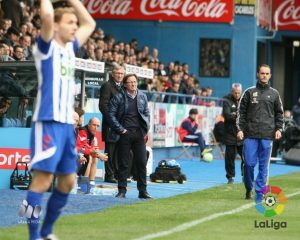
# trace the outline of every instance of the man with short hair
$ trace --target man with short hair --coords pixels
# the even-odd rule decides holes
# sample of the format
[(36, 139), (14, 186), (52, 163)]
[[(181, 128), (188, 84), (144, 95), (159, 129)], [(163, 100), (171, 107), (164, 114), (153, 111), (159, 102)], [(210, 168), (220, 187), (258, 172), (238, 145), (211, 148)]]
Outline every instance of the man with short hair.
[(150, 113), (148, 107), (148, 103), (146, 95), (137, 89), (138, 80), (136, 74), (127, 74), (123, 80), (124, 90), (115, 95), (111, 100), (109, 104), (108, 120), (112, 129), (118, 134), (120, 134), (120, 138), (118, 144), (118, 191), (117, 198), (125, 198), (127, 190), (127, 180), (130, 155), (130, 150), (132, 150), (135, 160), (134, 163), (136, 172), (137, 186), (139, 193), (138, 198), (148, 199), (152, 197), (147, 193), (146, 169), (147, 161), (145, 140), (150, 126)]
[[(67, 202), (69, 193), (73, 187), (75, 182), (76, 163), (75, 136), (73, 122), (75, 80), (74, 82), (75, 68), (75, 51), (84, 44), (95, 28), (95, 22), (83, 5), (79, 0), (71, 0), (67, 1), (69, 7), (59, 7), (54, 10), (50, 0), (41, 0), (40, 3), (41, 28), (34, 52), (35, 61), (38, 74), (39, 87), (35, 112), (33, 116), (33, 122), (31, 138), (31, 168), (33, 172), (33, 177), (27, 195), (27, 199), (23, 201), (20, 211), (23, 215), (28, 216), (29, 240), (46, 239), (55, 239), (53, 232), (53, 226)], [(48, 200), (46, 213), (41, 230), (39, 229), (40, 213), (42, 203), (43, 193), (47, 191), (52, 183), (54, 174), (56, 174), (57, 180), (57, 184)], [(28, 209), (34, 210), (35, 214), (28, 214)]]
[(223, 140), (226, 146), (225, 155), (225, 163), (226, 177), (228, 180), (228, 184), (234, 183), (235, 171), (235, 163), (236, 153), (238, 153), (242, 159), (241, 168), (243, 173), (243, 143), (241, 139), (237, 139), (237, 130), (236, 123), (238, 104), (241, 96), (242, 88), (241, 84), (237, 83), (232, 84), (232, 88), (231, 93), (224, 97), (223, 111), (224, 123), (224, 138)]
[(20, 45), (16, 45), (12, 48), (14, 49), (13, 56), (14, 60), (18, 61), (22, 61), (25, 60), (24, 57), (24, 50)]
[(236, 122), (238, 131), (237, 136), (239, 140), (244, 140), (244, 158), (245, 162), (244, 175), (244, 181), (246, 189), (246, 199), (251, 199), (251, 195), (254, 179), (254, 169), (257, 163), (259, 164), (258, 173), (255, 181), (256, 203), (260, 203), (263, 198), (262, 190), (268, 184), (269, 164), (272, 147), (272, 141), (274, 140), (280, 139), (283, 131), (283, 109), (281, 99), (278, 91), (269, 85), (269, 80), (271, 77), (271, 69), (269, 65), (264, 64), (258, 67), (257, 77), (258, 79), (256, 86), (253, 86), (245, 90), (241, 97), (238, 109), (238, 116)]
[(103, 116), (102, 131), (102, 138), (105, 143), (105, 152), (108, 153), (108, 160), (105, 164), (105, 177), (104, 181), (111, 183), (116, 183), (117, 173), (117, 159), (116, 142), (111, 142), (108, 138), (108, 131), (110, 127), (111, 123), (108, 119), (109, 105), (110, 100), (118, 93), (123, 90), (121, 87), (125, 72), (125, 70), (123, 66), (114, 63), (112, 71), (112, 77), (105, 83), (101, 87), (100, 92), (99, 105), (99, 109)]

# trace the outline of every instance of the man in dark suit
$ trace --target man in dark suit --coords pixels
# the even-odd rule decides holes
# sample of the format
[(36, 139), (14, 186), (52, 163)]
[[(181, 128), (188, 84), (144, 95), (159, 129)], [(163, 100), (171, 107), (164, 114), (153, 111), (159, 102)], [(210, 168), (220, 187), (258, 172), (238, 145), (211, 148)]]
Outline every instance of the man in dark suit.
[(146, 144), (147, 134), (150, 127), (150, 114), (146, 95), (137, 89), (138, 79), (135, 74), (127, 74), (123, 80), (124, 90), (113, 97), (110, 102), (108, 117), (112, 128), (116, 133), (120, 135), (120, 139), (118, 143), (118, 193), (116, 197), (124, 199), (127, 191), (127, 180), (130, 158), (130, 149), (133, 153), (134, 159), (133, 164), (136, 170), (137, 187), (139, 192), (138, 198), (148, 199), (152, 197), (147, 193), (146, 169), (147, 161)]
[(108, 115), (108, 106), (110, 101), (118, 92), (122, 91), (121, 88), (122, 81), (124, 77), (125, 71), (124, 67), (119, 65), (115, 64), (112, 70), (112, 76), (109, 81), (108, 81), (101, 86), (100, 92), (99, 105), (99, 109), (103, 116), (102, 127), (102, 138), (105, 143), (105, 153), (108, 153), (108, 160), (105, 164), (105, 182), (116, 183), (117, 159), (116, 152), (117, 154), (116, 147), (116, 143), (111, 142), (107, 139), (107, 135), (110, 124), (107, 117)]

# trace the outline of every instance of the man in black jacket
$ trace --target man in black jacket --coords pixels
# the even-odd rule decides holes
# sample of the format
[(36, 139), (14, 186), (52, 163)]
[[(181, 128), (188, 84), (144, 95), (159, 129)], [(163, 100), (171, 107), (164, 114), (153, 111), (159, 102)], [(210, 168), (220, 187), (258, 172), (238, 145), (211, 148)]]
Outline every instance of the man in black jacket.
[(109, 160), (105, 162), (105, 182), (116, 183), (117, 168), (116, 143), (110, 142), (107, 138), (107, 133), (110, 126), (110, 121), (109, 123), (108, 116), (109, 102), (117, 93), (121, 91), (121, 87), (122, 81), (124, 77), (125, 71), (124, 67), (119, 65), (115, 64), (112, 70), (112, 78), (107, 82), (102, 85), (100, 91), (99, 105), (99, 109), (103, 116), (102, 131), (102, 138), (105, 143), (105, 153), (108, 153)]
[(228, 180), (228, 184), (232, 184), (234, 182), (235, 172), (235, 159), (237, 151), (242, 160), (241, 167), (243, 173), (243, 145), (242, 140), (237, 139), (237, 132), (236, 121), (237, 115), (238, 103), (240, 99), (242, 89), (241, 84), (236, 83), (232, 85), (232, 90), (230, 94), (224, 97), (225, 100), (223, 105), (224, 127), (224, 138), (223, 140), (226, 146), (225, 155), (225, 163), (226, 177)]
[(263, 201), (263, 193), (267, 184), (269, 169), (269, 163), (272, 147), (272, 139), (280, 139), (283, 127), (283, 109), (281, 100), (278, 91), (273, 88), (268, 84), (271, 77), (271, 70), (269, 66), (265, 64), (259, 66), (257, 76), (258, 80), (256, 85), (247, 89), (243, 94), (241, 98), (238, 110), (237, 125), (238, 131), (237, 136), (240, 140), (244, 139), (244, 158), (245, 162), (244, 177), (244, 181), (246, 189), (246, 199), (251, 199), (251, 192), (253, 187), (254, 175), (254, 169), (258, 160), (259, 166), (258, 173), (255, 184), (256, 198), (257, 205)]
[(135, 165), (137, 182), (137, 186), (139, 193), (139, 198), (147, 199), (152, 197), (147, 193), (146, 170), (147, 161), (146, 152), (146, 146), (145, 141), (150, 125), (150, 116), (147, 99), (146, 95), (141, 92), (137, 89), (137, 84), (138, 80), (136, 74), (129, 74), (123, 79), (124, 91), (119, 93), (112, 98), (109, 105), (108, 119), (111, 127), (117, 134), (120, 134), (120, 138), (118, 144), (118, 193), (116, 197), (121, 198), (125, 197), (127, 189), (127, 183), (128, 169), (130, 154), (130, 150), (132, 150), (135, 160), (133, 163)]

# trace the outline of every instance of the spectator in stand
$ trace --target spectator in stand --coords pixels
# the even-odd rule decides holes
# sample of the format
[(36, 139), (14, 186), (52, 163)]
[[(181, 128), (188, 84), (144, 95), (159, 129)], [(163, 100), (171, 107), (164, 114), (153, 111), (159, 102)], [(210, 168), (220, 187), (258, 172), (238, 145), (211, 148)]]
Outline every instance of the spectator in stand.
[(13, 53), (13, 59), (16, 61), (23, 61), (25, 60), (24, 55), (24, 49), (19, 45), (15, 45), (13, 48), (14, 52)]
[(173, 63), (175, 62), (169, 62), (168, 66), (166, 70), (166, 72), (168, 76), (172, 76), (171, 75), (174, 71), (175, 64)]
[(1, 110), (1, 114), (0, 116), (2, 117), (6, 117), (7, 112), (10, 107), (12, 103), (12, 102), (11, 98), (7, 97), (2, 97), (1, 101), (0, 99)]
[(189, 65), (187, 63), (183, 63), (182, 65), (182, 69), (184, 73), (189, 75)]
[(112, 71), (112, 75), (109, 81), (108, 81), (101, 86), (100, 92), (99, 105), (99, 109), (103, 116), (102, 133), (102, 137), (105, 143), (105, 151), (108, 155), (109, 159), (105, 164), (105, 175), (104, 182), (116, 183), (117, 173), (117, 145), (115, 142), (111, 142), (108, 138), (108, 132), (110, 127), (110, 123), (108, 118), (108, 114), (110, 110), (109, 105), (110, 100), (118, 93), (122, 91), (122, 82), (124, 77), (125, 71), (124, 67), (114, 63)]
[(189, 111), (189, 116), (182, 121), (179, 128), (178, 132), (180, 140), (183, 142), (191, 142), (199, 144), (201, 156), (200, 156), (202, 159), (204, 154), (212, 151), (212, 149), (206, 147), (205, 141), (201, 132), (197, 132), (198, 128), (198, 117), (197, 119), (198, 114), (198, 110), (194, 108)]
[(6, 61), (10, 60), (11, 56), (10, 58), (10, 49), (8, 45), (4, 43), (0, 43), (0, 61)]
[(292, 110), (294, 122), (295, 121), (299, 127), (300, 125), (300, 95), (297, 102), (293, 107)]
[[(194, 80), (195, 80), (194, 76), (190, 75), (189, 76), (185, 83), (184, 81), (180, 82), (182, 83), (181, 85), (180, 92), (181, 94), (192, 95), (197, 95), (197, 91), (194, 87)], [(188, 98), (186, 102), (187, 103), (191, 103), (191, 98)]]
[(92, 60), (96, 60), (95, 53), (95, 46), (93, 41), (89, 41), (86, 46), (86, 51), (88, 58), (88, 59)]
[(98, 157), (103, 161), (107, 161), (107, 154), (100, 153), (97, 139), (96, 135), (100, 126), (100, 119), (93, 117), (95, 118), (90, 119), (87, 125), (79, 129), (77, 138), (76, 145), (77, 152), (83, 154), (87, 161), (83, 164), (81, 166), (78, 170), (77, 174), (80, 176), (89, 176), (90, 186), (91, 191), (95, 185), (95, 179), (97, 167)]
[(149, 54), (149, 47), (145, 45), (142, 49), (141, 54), (142, 52), (142, 58), (147, 58)]
[(236, 154), (238, 153), (242, 160), (241, 165), (241, 169), (243, 173), (243, 141), (237, 138), (237, 130), (236, 123), (238, 104), (241, 96), (242, 90), (241, 84), (235, 82), (232, 86), (231, 93), (224, 97), (225, 100), (223, 106), (223, 114), (225, 122), (224, 123), (225, 131), (224, 142), (226, 146), (225, 155), (225, 163), (226, 177), (228, 181), (228, 185), (234, 183), (235, 171), (235, 162)]
[(24, 35), (20, 37), (20, 45), (24, 50), (24, 56), (25, 60), (33, 60), (32, 48), (31, 47), (31, 37), (28, 35)]
[(155, 62), (159, 62), (158, 56), (159, 54), (159, 52), (157, 48), (153, 48), (151, 58), (151, 60)]
[(6, 34), (8, 29), (12, 26), (12, 22), (11, 20), (6, 18), (7, 19), (2, 19), (1, 22), (0, 27), (3, 31), (3, 34)]
[(206, 88), (207, 92), (207, 97), (211, 97), (213, 92), (213, 91), (212, 87), (209, 86)]
[(98, 47), (95, 49), (95, 60), (98, 61), (102, 61), (103, 55), (103, 49), (102, 49)]
[(133, 38), (130, 42), (130, 49), (133, 49), (134, 50), (134, 54), (135, 54), (135, 50), (136, 52), (138, 46), (138, 42), (137, 39), (134, 38), (134, 40)]
[(159, 62), (158, 65), (157, 74), (154, 75), (161, 76), (166, 76), (167, 74), (164, 67), (164, 63), (163, 62)]
[(25, 22), (20, 25), (20, 30), (21, 36), (25, 36), (27, 33), (28, 27), (26, 23)]
[(8, 32), (4, 35), (3, 39), (7, 44), (8, 45), (13, 47), (14, 46), (18, 44), (19, 42), (20, 33), (18, 29), (14, 27), (10, 27), (7, 31)]
[[(179, 104), (183, 103), (182, 100), (182, 98), (175, 95), (166, 95), (163, 102), (166, 103), (181, 103)], [(179, 93), (180, 83), (174, 82), (172, 85), (172, 87), (167, 89), (166, 92), (167, 93), (177, 94)]]

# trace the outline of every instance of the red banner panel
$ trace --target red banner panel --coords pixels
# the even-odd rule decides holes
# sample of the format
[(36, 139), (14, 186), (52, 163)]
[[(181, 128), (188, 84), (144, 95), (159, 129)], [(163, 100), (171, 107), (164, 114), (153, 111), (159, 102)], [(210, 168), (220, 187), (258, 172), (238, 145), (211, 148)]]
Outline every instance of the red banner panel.
[(203, 22), (213, 22), (230, 23), (233, 19), (233, 15), (234, 1), (222, 0), (139, 0), (141, 1), (133, 0), (84, 0), (83, 2), (90, 13), (95, 19), (115, 19), (148, 20), (178, 21)]
[(300, 29), (300, 0), (284, 0), (286, 1), (278, 0), (274, 0), (273, 3), (273, 28), (276, 29), (275, 25), (276, 23), (278, 29), (281, 30), (294, 30), (299, 31)]
[[(25, 149), (9, 148), (0, 148), (0, 169), (14, 169), (15, 167), (17, 162), (29, 162), (30, 158), (30, 153), (29, 149)], [(20, 167), (20, 169), (24, 169), (24, 166)]]

